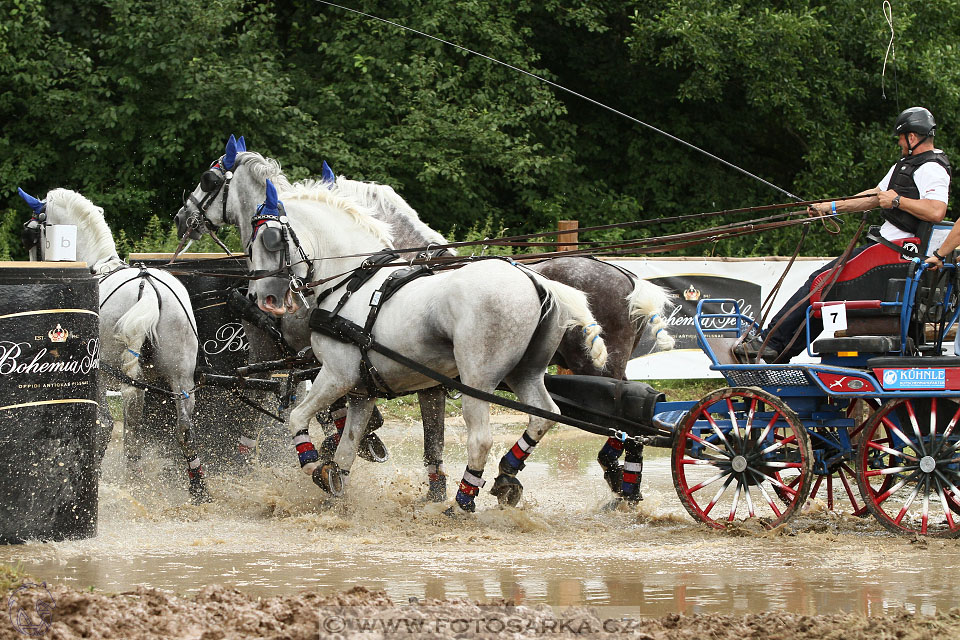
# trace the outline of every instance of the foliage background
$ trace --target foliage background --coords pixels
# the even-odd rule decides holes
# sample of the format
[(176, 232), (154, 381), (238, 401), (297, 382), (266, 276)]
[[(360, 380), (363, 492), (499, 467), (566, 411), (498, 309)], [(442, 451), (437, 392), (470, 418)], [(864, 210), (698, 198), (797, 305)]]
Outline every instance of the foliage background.
[[(0, 13), (0, 258), (22, 258), (17, 232), (29, 211), (16, 195), (17, 185), (40, 197), (53, 187), (73, 188), (104, 207), (123, 251), (171, 248), (171, 216), (231, 133), (245, 136), (251, 149), (278, 159), (293, 178), (317, 174), (322, 160), (349, 177), (391, 184), (437, 229), (459, 239), (504, 230), (515, 233), (554, 229), (558, 219), (579, 219), (581, 226), (783, 202), (787, 197), (624, 118), (512, 70), (420, 36), (311, 0), (4, 0)], [(350, 6), (446, 39), (549, 79), (691, 142), (804, 198), (848, 195), (875, 185), (898, 155), (890, 129), (899, 110), (919, 103), (930, 108), (940, 124), (936, 143), (949, 154), (956, 147), (960, 104), (960, 0), (893, 1), (896, 56), (881, 75), (891, 31), (877, 2), (788, 0), (502, 0), (351, 0)], [(690, 248), (685, 254), (751, 255), (792, 253), (798, 232), (789, 230)], [(851, 230), (839, 236), (812, 233), (803, 253), (823, 256), (839, 253)], [(702, 227), (704, 220), (606, 234), (607, 239), (661, 234)]]

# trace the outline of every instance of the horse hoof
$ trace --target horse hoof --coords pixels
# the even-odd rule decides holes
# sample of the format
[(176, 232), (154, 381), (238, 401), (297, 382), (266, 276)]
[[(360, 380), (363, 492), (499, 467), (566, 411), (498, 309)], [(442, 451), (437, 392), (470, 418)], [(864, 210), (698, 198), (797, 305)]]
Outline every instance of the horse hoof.
[(466, 507), (456, 502), (455, 503), (443, 511), (443, 515), (452, 518), (464, 518), (469, 514), (473, 514), (476, 509), (475, 504), (471, 503)]
[(385, 445), (381, 439), (376, 434), (371, 432), (366, 435), (361, 441), (358, 451), (358, 456), (363, 459), (373, 462), (382, 463), (388, 460), (389, 454)]
[(339, 469), (335, 462), (329, 461), (315, 468), (312, 474), (313, 482), (322, 489), (335, 497), (340, 497), (344, 494), (343, 479)]
[(496, 477), (493, 486), (489, 492), (498, 498), (498, 503), (502, 506), (516, 506), (519, 502), (523, 493), (523, 485), (513, 476), (501, 474)]

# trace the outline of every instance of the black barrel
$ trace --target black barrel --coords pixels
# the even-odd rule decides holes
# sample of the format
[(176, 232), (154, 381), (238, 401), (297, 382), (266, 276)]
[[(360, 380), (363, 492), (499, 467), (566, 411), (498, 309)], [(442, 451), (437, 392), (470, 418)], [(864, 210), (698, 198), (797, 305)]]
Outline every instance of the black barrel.
[(102, 452), (98, 451), (99, 417), (99, 310), (98, 283), (83, 263), (7, 263), (0, 263), (0, 544), (19, 543), (29, 539), (58, 540), (96, 536), (97, 526), (99, 465)]
[[(172, 254), (130, 254), (128, 261), (131, 265), (142, 264), (171, 271), (182, 282), (189, 293), (197, 323), (201, 355), (198, 370), (224, 376), (234, 376), (236, 368), (248, 365), (250, 358), (250, 337), (260, 344), (270, 345), (264, 359), (280, 357), (275, 341), (245, 321), (237, 308), (245, 295), (247, 284), (245, 259), (223, 259), (222, 254), (185, 254), (179, 257), (175, 265), (169, 265)], [(194, 420), (195, 436), (200, 448), (201, 461), (207, 469), (214, 472), (233, 462), (239, 436), (243, 433), (256, 434), (269, 424), (269, 420), (238, 398), (238, 392), (223, 387), (203, 386), (197, 390)], [(175, 420), (172, 404), (156, 394), (147, 391), (145, 410), (149, 421), (155, 417), (155, 424), (172, 424)], [(274, 394), (257, 394), (246, 391), (242, 395), (273, 412), (277, 410)]]

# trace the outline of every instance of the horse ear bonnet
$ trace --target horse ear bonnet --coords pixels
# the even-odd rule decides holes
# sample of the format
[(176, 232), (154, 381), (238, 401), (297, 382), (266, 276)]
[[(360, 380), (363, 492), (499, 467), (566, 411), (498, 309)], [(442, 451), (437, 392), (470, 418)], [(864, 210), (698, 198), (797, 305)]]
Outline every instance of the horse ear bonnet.
[(246, 144), (243, 136), (239, 136), (241, 137), (237, 140), (237, 148), (238, 152), (246, 152), (247, 150)]
[(236, 160), (236, 156), (238, 151), (237, 142), (234, 135), (232, 133), (226, 144), (225, 153), (221, 162), (223, 170), (232, 170)]
[(41, 201), (27, 193), (23, 189), (18, 187), (18, 193), (23, 200), (28, 204), (36, 216), (37, 215), (43, 213), (45, 208), (45, 201)]
[(322, 183), (327, 185), (331, 188), (335, 185), (336, 181), (336, 177), (332, 169), (325, 160), (322, 163)]
[[(276, 218), (278, 221), (280, 217), (278, 195), (275, 187), (271, 181), (267, 178), (266, 185), (266, 197), (264, 203), (258, 207), (255, 218), (262, 220), (267, 217)], [(284, 235), (281, 229), (274, 226), (263, 226), (261, 233), (261, 239), (266, 250), (272, 252), (277, 252), (283, 249), (285, 242)]]

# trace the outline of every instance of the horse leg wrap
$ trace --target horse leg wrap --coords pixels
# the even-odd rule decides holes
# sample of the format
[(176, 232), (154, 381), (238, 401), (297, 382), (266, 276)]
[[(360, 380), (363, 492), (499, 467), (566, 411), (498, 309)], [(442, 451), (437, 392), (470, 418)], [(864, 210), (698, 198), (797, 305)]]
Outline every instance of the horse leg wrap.
[(621, 489), (623, 470), (619, 460), (624, 448), (624, 443), (616, 438), (610, 437), (598, 453), (597, 461), (604, 470), (604, 478), (613, 493), (618, 493)]
[(301, 468), (305, 467), (308, 464), (317, 462), (319, 458), (318, 453), (309, 437), (308, 429), (302, 429), (294, 435), (293, 440), (298, 456)]
[(191, 496), (191, 500), (196, 504), (204, 502), (210, 502), (211, 499), (206, 489), (204, 478), (205, 476), (201, 463), (197, 456), (187, 461), (187, 469), (189, 480), (189, 492)]
[(485, 480), (482, 479), (482, 471), (474, 471), (467, 468), (461, 481), (455, 498), (457, 503), (463, 511), (475, 512), (475, 498), (479, 491), (479, 489), (485, 485)]
[(504, 475), (514, 476), (525, 467), (525, 460), (532, 452), (537, 443), (524, 432), (521, 437), (501, 459), (499, 466), (500, 473)]
[(437, 461), (439, 462), (427, 464), (426, 467), (428, 478), (428, 499), (433, 502), (443, 502), (446, 498), (446, 481), (447, 479), (442, 461)]
[(619, 494), (629, 501), (638, 502), (643, 499), (640, 487), (643, 465), (642, 446), (638, 451), (628, 450), (626, 458), (623, 467), (622, 478), (622, 482)]
[(253, 457), (256, 446), (256, 440), (243, 435), (241, 435), (238, 440), (237, 451), (235, 458), (237, 463), (240, 465), (246, 465), (252, 462)]

